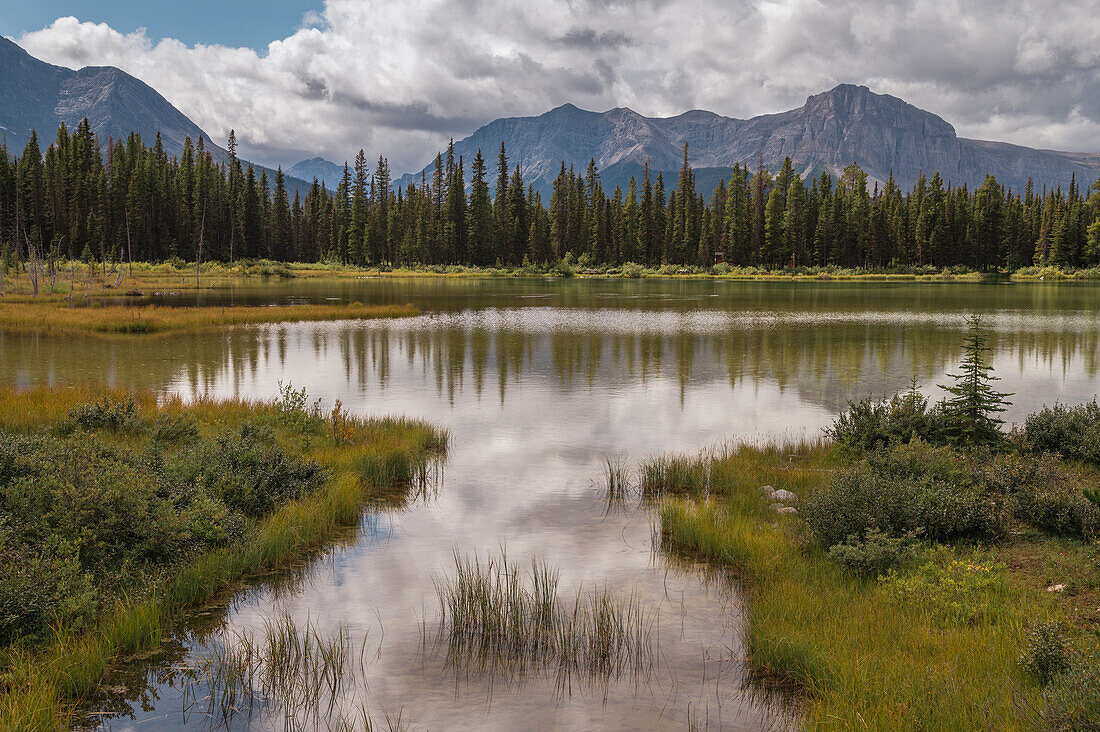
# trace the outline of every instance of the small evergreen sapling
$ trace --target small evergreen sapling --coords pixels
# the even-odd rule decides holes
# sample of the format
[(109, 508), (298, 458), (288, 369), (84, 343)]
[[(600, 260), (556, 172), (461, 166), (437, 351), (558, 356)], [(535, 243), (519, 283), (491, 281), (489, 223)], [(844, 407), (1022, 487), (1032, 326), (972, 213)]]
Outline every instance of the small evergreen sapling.
[(1006, 398), (1013, 394), (994, 391), (992, 383), (1000, 379), (992, 374), (993, 368), (986, 360), (986, 353), (990, 351), (987, 334), (982, 330), (980, 314), (967, 319), (969, 328), (963, 347), (963, 357), (960, 363), (961, 373), (947, 375), (955, 381), (954, 385), (939, 387), (952, 394), (941, 403), (947, 420), (947, 435), (950, 442), (967, 446), (996, 444), (1005, 439), (999, 427), (1005, 422), (995, 415), (1004, 412), (1009, 403)]

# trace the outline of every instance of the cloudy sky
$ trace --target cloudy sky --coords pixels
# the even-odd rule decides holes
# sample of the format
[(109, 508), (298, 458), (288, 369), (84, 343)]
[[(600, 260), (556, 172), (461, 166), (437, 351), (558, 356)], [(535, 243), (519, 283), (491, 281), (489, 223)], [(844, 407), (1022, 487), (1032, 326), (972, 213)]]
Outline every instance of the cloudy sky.
[(369, 159), (385, 154), (396, 171), (419, 169), (453, 135), (457, 140), (495, 117), (538, 114), (567, 101), (596, 111), (626, 105), (646, 115), (667, 116), (697, 107), (740, 118), (800, 106), (807, 96), (843, 82), (866, 84), (875, 91), (894, 94), (946, 118), (962, 135), (1070, 150), (1100, 151), (1100, 0), (989, 1), (791, 0), (760, 2), (733, 0), (388, 0), (195, 0), (185, 3), (126, 0), (38, 0), (0, 11), (0, 31), (41, 59), (64, 66), (115, 65), (151, 84), (218, 141), (235, 127), (243, 155), (262, 163), (287, 165), (317, 153), (340, 163), (364, 147)]

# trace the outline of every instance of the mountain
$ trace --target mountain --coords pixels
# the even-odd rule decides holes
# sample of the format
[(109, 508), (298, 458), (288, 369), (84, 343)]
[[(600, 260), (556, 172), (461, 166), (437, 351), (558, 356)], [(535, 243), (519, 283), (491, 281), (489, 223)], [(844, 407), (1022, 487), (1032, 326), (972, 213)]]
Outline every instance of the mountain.
[(152, 144), (157, 131), (161, 132), (163, 146), (170, 155), (181, 154), (184, 139), (189, 136), (196, 141), (202, 135), (210, 149), (210, 137), (155, 90), (136, 78), (114, 67), (86, 67), (76, 71), (46, 63), (33, 57), (12, 41), (0, 36), (0, 125), (6, 133), (9, 153), (20, 154), (33, 128), (38, 131), (41, 147), (45, 150), (61, 121), (73, 130), (85, 116), (103, 144), (109, 135), (119, 138), (133, 131), (140, 133), (146, 144)]
[(311, 181), (315, 178), (330, 190), (336, 188), (342, 176), (344, 167), (320, 157), (315, 157), (296, 163), (286, 170), (287, 174), (306, 181)]
[[(955, 184), (979, 185), (991, 173), (1002, 183), (1020, 190), (1031, 176), (1036, 186), (1068, 184), (1073, 175), (1088, 182), (1100, 176), (1100, 154), (1059, 152), (958, 137), (951, 124), (894, 96), (873, 93), (867, 87), (844, 84), (826, 92), (808, 97), (802, 108), (744, 120), (695, 109), (671, 118), (649, 118), (623, 107), (596, 114), (567, 103), (539, 116), (497, 119), (456, 144), (455, 151), (469, 161), (480, 148), (493, 178), (500, 144), (503, 140), (512, 166), (519, 164), (525, 180), (544, 193), (549, 190), (563, 160), (582, 174), (590, 158), (596, 160), (605, 189), (625, 188), (631, 175), (639, 176), (647, 159), (653, 175), (662, 170), (668, 190), (674, 187), (685, 143), (689, 144), (689, 160), (696, 170), (698, 190), (709, 194), (719, 177), (727, 177), (734, 162), (754, 169), (761, 154), (766, 167), (774, 172), (788, 155), (800, 173), (810, 176), (824, 170), (838, 176), (849, 163), (857, 162), (874, 182), (884, 182), (892, 172), (902, 187), (912, 186), (919, 174), (937, 172)], [(420, 178), (419, 172), (398, 179), (402, 185)]]
[[(211, 141), (211, 137), (154, 89), (138, 79), (115, 67), (85, 67), (76, 71), (44, 62), (32, 56), (11, 40), (0, 36), (0, 131), (11, 155), (21, 155), (32, 129), (38, 131), (40, 147), (44, 151), (55, 137), (58, 126), (63, 121), (72, 131), (85, 116), (104, 147), (109, 135), (117, 139), (138, 131), (146, 145), (152, 145), (159, 130), (165, 151), (171, 156), (181, 155), (185, 138), (190, 137), (196, 143), (201, 135), (207, 148), (219, 162), (227, 159), (226, 151)], [(286, 184), (291, 197), (297, 192), (304, 197), (310, 188), (307, 181), (287, 175)], [(275, 173), (273, 169), (256, 166), (258, 175), (265, 169), (272, 186)]]

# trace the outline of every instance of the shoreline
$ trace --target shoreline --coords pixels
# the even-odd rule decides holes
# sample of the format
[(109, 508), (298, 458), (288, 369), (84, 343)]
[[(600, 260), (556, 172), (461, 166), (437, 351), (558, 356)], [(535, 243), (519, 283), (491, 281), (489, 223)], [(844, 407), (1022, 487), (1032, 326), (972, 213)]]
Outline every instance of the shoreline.
[(347, 280), (400, 278), (501, 279), (702, 280), (749, 282), (982, 282), (993, 281), (1028, 282), (1077, 282), (1100, 281), (1100, 268), (1067, 271), (1056, 268), (1027, 267), (1012, 271), (975, 271), (963, 268), (878, 270), (806, 267), (771, 270), (753, 267), (732, 267), (719, 264), (710, 268), (669, 265), (649, 267), (633, 264), (581, 267), (563, 263), (509, 267), (426, 266), (416, 267), (360, 267), (336, 264), (288, 263), (261, 261), (231, 265), (216, 262), (203, 264), (197, 273), (194, 266), (165, 263), (114, 264), (108, 271), (100, 266), (66, 262), (56, 263), (52, 277), (43, 271), (34, 278), (29, 271), (7, 272), (0, 279), (0, 303), (61, 302), (86, 303), (107, 298), (141, 297), (159, 290), (185, 291), (218, 290), (230, 284), (275, 282), (297, 280)]
[[(210, 548), (152, 573), (152, 585), (139, 583), (102, 598), (104, 609), (88, 626), (71, 628), (62, 621), (51, 628), (45, 644), (16, 643), (1, 650), (0, 665), (5, 681), (0, 691), (0, 727), (7, 729), (68, 729), (80, 705), (121, 658), (158, 647), (171, 624), (185, 614), (220, 598), (251, 577), (291, 565), (328, 544), (346, 527), (357, 523), (367, 500), (392, 498), (398, 489), (403, 497), (425, 471), (429, 461), (446, 453), (447, 434), (422, 422), (398, 419), (363, 419), (335, 412), (331, 422), (302, 406), (234, 400), (200, 400), (188, 403), (146, 392), (130, 392), (94, 387), (37, 387), (23, 391), (0, 386), (0, 424), (6, 433), (27, 435), (57, 429), (72, 409), (100, 401), (132, 399), (140, 418), (149, 423), (165, 415), (194, 421), (204, 436), (256, 422), (267, 425), (287, 454), (318, 463), (326, 472), (322, 484), (300, 497), (282, 502), (249, 526), (240, 541)], [(101, 438), (118, 448), (139, 450), (146, 438), (108, 430)], [(302, 431), (317, 433), (301, 444)], [(70, 440), (91, 439), (79, 431)]]
[[(1100, 618), (1093, 613), (1100, 593), (1085, 569), (1098, 557), (1095, 542), (1051, 535), (1024, 527), (999, 540), (970, 539), (947, 543), (927, 540), (912, 565), (883, 575), (857, 576), (816, 544), (802, 516), (777, 514), (759, 487), (766, 485), (796, 493), (798, 509), (835, 475), (860, 462), (831, 442), (795, 444), (741, 444), (721, 453), (656, 458), (642, 465), (641, 476), (651, 481), (663, 550), (697, 560), (737, 578), (746, 589), (746, 633), (749, 663), (764, 679), (796, 690), (805, 729), (845, 728), (857, 719), (870, 728), (964, 729), (992, 725), (999, 729), (1031, 729), (1019, 705), (1043, 710), (1043, 687), (1019, 665), (1028, 630), (1040, 621), (1061, 624), (1074, 642), (1087, 646), (1100, 630)], [(1085, 480), (1095, 479), (1095, 471), (1065, 463)], [(1069, 591), (1046, 589), (1061, 582), (1073, 583)], [(956, 599), (952, 593), (957, 581), (966, 589)], [(938, 578), (927, 586), (926, 573)]]

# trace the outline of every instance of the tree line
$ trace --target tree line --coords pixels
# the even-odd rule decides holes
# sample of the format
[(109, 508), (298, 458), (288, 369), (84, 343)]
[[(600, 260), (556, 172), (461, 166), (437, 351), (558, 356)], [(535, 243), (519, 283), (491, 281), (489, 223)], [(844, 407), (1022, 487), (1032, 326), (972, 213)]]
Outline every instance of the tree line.
[(1030, 183), (1020, 192), (1004, 187), (991, 175), (975, 190), (946, 181), (939, 173), (921, 177), (905, 192), (892, 178), (869, 187), (867, 174), (853, 162), (836, 178), (827, 171), (803, 179), (787, 158), (777, 172), (738, 164), (707, 198), (696, 186), (686, 147), (678, 180), (668, 182), (647, 167), (623, 189), (605, 190), (594, 160), (581, 172), (562, 163), (548, 202), (523, 177), (520, 166), (510, 166), (503, 143), (492, 175), (480, 150), (470, 162), (455, 154), (453, 144), (436, 157), (432, 173), (403, 188), (393, 186), (388, 162), (381, 156), (372, 169), (361, 150), (333, 191), (315, 179), (303, 198), (297, 191), (291, 199), (281, 168), (272, 178), (238, 159), (232, 131), (225, 156), (187, 138), (178, 158), (167, 155), (159, 135), (149, 148), (136, 133), (101, 144), (85, 119), (71, 132), (62, 124), (43, 154), (36, 132), (16, 158), (0, 145), (0, 245), (5, 262), (35, 257), (81, 257), (101, 261), (234, 260), (262, 258), (308, 262), (327, 260), (354, 265), (498, 265), (547, 264), (566, 258), (579, 263), (711, 266), (721, 257), (728, 264), (771, 268), (825, 266), (879, 269), (923, 266), (1015, 269), (1027, 266), (1091, 267), (1100, 264), (1100, 181), (1038, 189)]

